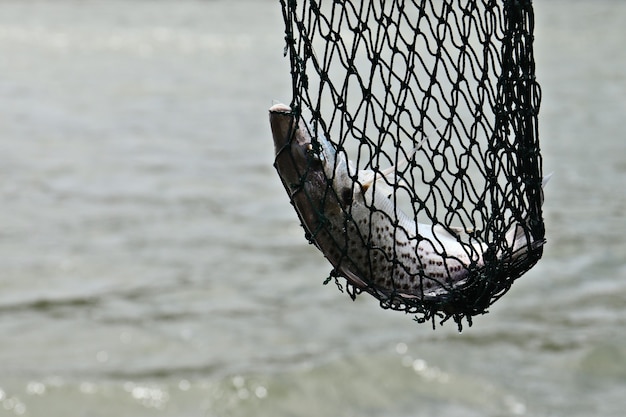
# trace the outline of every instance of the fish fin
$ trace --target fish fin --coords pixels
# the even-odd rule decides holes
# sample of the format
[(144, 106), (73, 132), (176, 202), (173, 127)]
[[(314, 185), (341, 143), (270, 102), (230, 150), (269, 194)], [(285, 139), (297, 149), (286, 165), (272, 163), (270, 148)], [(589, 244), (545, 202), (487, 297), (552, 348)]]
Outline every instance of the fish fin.
[(458, 237), (464, 239), (470, 237), (471, 233), (473, 233), (475, 229), (467, 229), (460, 227), (456, 227), (450, 226), (448, 229), (454, 234)]
[[(525, 229), (521, 223), (515, 223), (510, 227), (505, 236), (507, 247), (511, 248), (513, 258), (516, 258), (527, 252), (528, 248), (532, 250), (536, 249), (542, 246), (546, 242), (543, 240), (534, 240), (529, 243), (527, 233), (526, 235)], [(549, 173), (542, 178), (542, 191), (553, 175), (553, 173)], [(543, 205), (543, 194), (541, 197)]]
[(541, 196), (541, 203), (543, 206), (544, 198), (543, 191), (545, 187), (549, 181), (552, 177), (554, 173), (555, 172), (551, 172), (543, 177), (542, 180), (541, 187), (542, 191)]
[[(521, 224), (517, 223), (510, 227), (505, 236), (506, 241), (508, 246), (511, 250), (512, 256), (515, 259), (527, 252), (528, 248), (527, 249), (528, 243), (527, 236), (524, 229)], [(543, 241), (539, 241), (537, 242), (532, 242), (530, 245), (531, 249), (535, 249), (543, 244)]]
[[(389, 198), (394, 192), (393, 182), (393, 175), (400, 169), (407, 165), (420, 147), (424, 139), (418, 145), (409, 152), (407, 156), (400, 161), (395, 165), (378, 172), (371, 170), (359, 170), (358, 179), (364, 191), (373, 185), (377, 181), (376, 188), (383, 193)], [(399, 177), (399, 184), (403, 184), (406, 185), (406, 181)]]
[(545, 187), (554, 174), (554, 172), (552, 172), (546, 175), (542, 178), (542, 183), (541, 185), (542, 189), (545, 188)]
[(362, 186), (369, 187), (375, 180), (376, 176), (376, 172), (372, 170), (359, 170), (358, 173), (358, 181), (360, 182)]
[(379, 191), (389, 198), (394, 192), (394, 187), (386, 181), (381, 181), (385, 176), (372, 170), (358, 170), (358, 180), (364, 192), (376, 182), (376, 190)]
[(421, 147), (422, 143), (427, 139), (425, 138), (419, 142), (417, 146), (412, 149), (407, 155), (407, 156), (398, 162), (397, 165), (392, 166), (380, 172), (385, 178), (402, 168), (409, 164), (409, 163), (413, 158), (416, 153)]
[(526, 240), (526, 236), (524, 232), (524, 229), (518, 222), (510, 227), (506, 234), (506, 240), (508, 244), (514, 248), (520, 246), (520, 242)]
[(461, 227), (455, 227), (453, 226), (445, 227), (440, 224), (433, 225), (433, 233), (443, 236), (449, 237), (455, 239), (460, 239), (465, 240), (469, 238), (472, 231), (471, 229), (465, 229)]
[(444, 227), (440, 224), (437, 224), (433, 225), (433, 233), (440, 236), (444, 237), (444, 236), (449, 238), (456, 239), (461, 237), (460, 233), (461, 229), (454, 227)]

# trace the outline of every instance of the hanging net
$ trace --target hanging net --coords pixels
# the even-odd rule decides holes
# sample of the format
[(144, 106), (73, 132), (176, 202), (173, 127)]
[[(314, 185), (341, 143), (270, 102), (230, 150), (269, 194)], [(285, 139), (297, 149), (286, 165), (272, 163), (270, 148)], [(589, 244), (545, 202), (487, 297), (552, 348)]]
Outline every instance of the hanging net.
[(533, 13), (531, 0), (362, 0), (281, 0), (286, 34), (285, 53), (290, 59), (293, 95), (290, 105), (275, 105), (269, 110), (276, 150), (275, 165), (306, 232), (306, 237), (325, 254), (333, 268), (329, 278), (353, 297), (365, 291), (378, 299), (382, 307), (414, 314), (418, 322), (453, 319), (461, 328), (461, 321), (483, 313), (510, 288), (511, 284), (541, 258), (544, 240), (541, 162), (537, 127), (540, 93), (535, 77), (533, 51)]

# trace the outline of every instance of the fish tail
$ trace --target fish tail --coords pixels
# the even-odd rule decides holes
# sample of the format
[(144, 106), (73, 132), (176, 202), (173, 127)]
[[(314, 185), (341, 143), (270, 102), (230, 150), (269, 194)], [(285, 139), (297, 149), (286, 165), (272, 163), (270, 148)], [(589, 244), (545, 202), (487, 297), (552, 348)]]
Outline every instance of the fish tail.
[(506, 234), (506, 238), (507, 246), (512, 252), (512, 257), (516, 258), (522, 255), (529, 249), (534, 249), (542, 245), (544, 241), (538, 241), (532, 242), (529, 246), (527, 235), (524, 228), (520, 223), (515, 223), (517, 224), (512, 225)]
[[(544, 244), (546, 240), (536, 240), (529, 243), (528, 240), (527, 234), (524, 227), (519, 223), (515, 223), (507, 232), (505, 238), (508, 248), (511, 248), (513, 258), (517, 258), (525, 253), (529, 250), (535, 250)], [(553, 172), (543, 177), (541, 187), (542, 185), (542, 191), (553, 175)], [(542, 204), (543, 202), (543, 192), (542, 194)]]

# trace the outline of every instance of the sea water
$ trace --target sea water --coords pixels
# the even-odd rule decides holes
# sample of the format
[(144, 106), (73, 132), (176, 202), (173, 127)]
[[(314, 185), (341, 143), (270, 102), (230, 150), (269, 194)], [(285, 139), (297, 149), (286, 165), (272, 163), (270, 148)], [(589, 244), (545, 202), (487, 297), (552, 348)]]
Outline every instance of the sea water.
[(331, 267), (306, 239), (273, 167), (273, 148), (266, 111), (275, 101), (290, 101), (289, 61), (283, 57), (284, 35), (279, 1), (4, 1), (0, 2), (0, 412), (1, 416), (519, 416), (621, 416), (626, 405), (626, 318), (625, 172), (626, 56), (626, 2), (553, 0), (535, 2), (537, 75), (542, 87), (540, 134), (545, 172), (556, 172), (546, 191), (545, 214), (548, 241), (543, 259), (485, 314), (459, 334), (453, 322), (436, 328), (411, 321), (411, 316), (381, 309), (367, 294), (353, 302), (332, 285), (322, 285)]

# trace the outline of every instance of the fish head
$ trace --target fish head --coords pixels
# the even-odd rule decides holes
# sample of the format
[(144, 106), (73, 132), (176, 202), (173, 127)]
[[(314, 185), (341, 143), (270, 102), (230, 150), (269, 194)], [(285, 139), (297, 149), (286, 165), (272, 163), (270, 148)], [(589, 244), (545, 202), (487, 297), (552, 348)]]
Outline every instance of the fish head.
[(282, 104), (276, 104), (269, 109), (271, 127), (275, 152), (275, 166), (285, 186), (293, 193), (297, 187), (301, 187), (306, 180), (313, 181), (317, 184), (324, 174), (324, 166), (322, 153), (317, 152), (308, 128), (292, 110), (289, 106)]
[[(306, 146), (306, 144), (303, 137), (296, 138), (295, 133), (298, 124), (295, 114), (289, 106), (280, 103), (274, 105), (269, 109), (270, 117), (270, 122), (274, 143), (275, 153), (277, 156), (288, 146), (295, 140), (297, 145), (300, 147)], [(299, 139), (303, 143), (297, 143)]]
[(364, 282), (356, 272), (357, 268), (345, 255), (347, 251), (345, 238), (346, 224), (350, 219), (355, 191), (355, 182), (352, 177), (356, 175), (343, 150), (338, 151), (333, 143), (327, 139), (321, 129), (314, 128), (305, 122), (299, 114), (284, 104), (277, 104), (268, 109), (275, 150), (275, 160), (274, 165), (306, 232), (307, 239), (318, 247), (335, 268), (348, 278), (352, 284), (359, 288), (366, 288)]
[(338, 222), (343, 221), (343, 215), (352, 201), (354, 182), (349, 179), (347, 163), (343, 154), (336, 152), (334, 145), (326, 139), (322, 132), (309, 126), (300, 115), (284, 104), (277, 104), (268, 109), (275, 150), (275, 160), (274, 165), (305, 227), (310, 230), (315, 230), (323, 220), (336, 216)]

